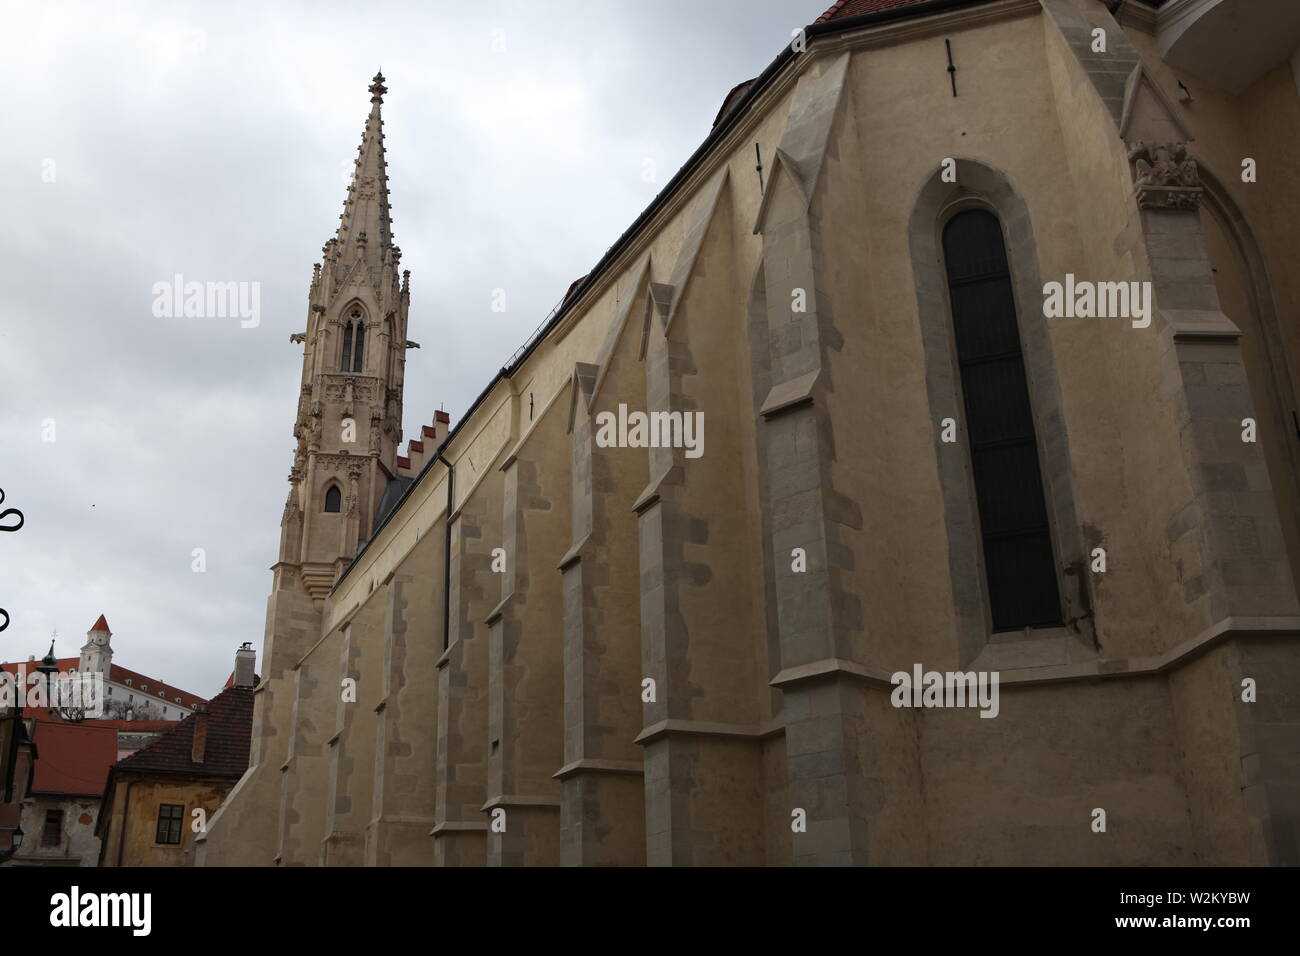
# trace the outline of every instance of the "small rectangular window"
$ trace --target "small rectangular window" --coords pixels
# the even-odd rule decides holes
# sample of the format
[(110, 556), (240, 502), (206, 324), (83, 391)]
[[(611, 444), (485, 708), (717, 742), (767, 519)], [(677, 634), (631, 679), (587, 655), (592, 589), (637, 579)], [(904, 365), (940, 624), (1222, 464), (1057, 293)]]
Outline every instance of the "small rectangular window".
[(62, 843), (62, 827), (64, 814), (62, 810), (47, 810), (42, 833), (41, 843), (42, 847), (59, 847)]
[(178, 845), (181, 841), (181, 829), (184, 813), (184, 805), (162, 804), (160, 806), (157, 826), (156, 843), (168, 845)]

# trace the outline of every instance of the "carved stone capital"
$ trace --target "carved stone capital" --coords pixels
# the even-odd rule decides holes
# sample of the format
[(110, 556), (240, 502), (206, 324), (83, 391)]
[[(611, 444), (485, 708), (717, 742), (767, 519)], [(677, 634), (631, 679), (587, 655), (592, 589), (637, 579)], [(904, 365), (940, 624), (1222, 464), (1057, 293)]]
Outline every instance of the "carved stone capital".
[(1128, 155), (1132, 166), (1136, 199), (1140, 208), (1194, 210), (1198, 207), (1203, 190), (1196, 161), (1188, 153), (1185, 143), (1164, 143), (1152, 144), (1137, 142), (1129, 145)]

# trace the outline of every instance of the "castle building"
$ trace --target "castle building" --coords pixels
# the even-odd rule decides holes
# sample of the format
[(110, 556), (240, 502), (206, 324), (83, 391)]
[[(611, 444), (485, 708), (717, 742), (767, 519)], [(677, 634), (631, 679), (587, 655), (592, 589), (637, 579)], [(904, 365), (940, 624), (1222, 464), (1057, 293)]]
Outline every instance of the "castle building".
[[(206, 700), (169, 684), (164, 681), (113, 663), (112, 631), (102, 613), (90, 630), (77, 658), (55, 658), (52, 662), (60, 674), (76, 673), (101, 675), (104, 682), (105, 717), (140, 725), (156, 720), (167, 721), (181, 721)], [(26, 663), (0, 662), (0, 670), (30, 678), (37, 664), (35, 656), (31, 655)], [(148, 732), (149, 728), (141, 726), (137, 730)]]
[(203, 865), (1292, 864), (1300, 862), (1300, 603), (1300, 398), (1296, 391), (1300, 298), (1300, 18), (1294, 5), (1235, 0), (839, 0), (755, 78), (732, 91), (698, 151), (448, 432), (440, 419), (398, 455), (410, 285), (391, 235), (381, 118), (384, 78), (376, 77), (353, 182), (309, 290), (295, 456), (268, 612), (249, 768), (195, 843)]

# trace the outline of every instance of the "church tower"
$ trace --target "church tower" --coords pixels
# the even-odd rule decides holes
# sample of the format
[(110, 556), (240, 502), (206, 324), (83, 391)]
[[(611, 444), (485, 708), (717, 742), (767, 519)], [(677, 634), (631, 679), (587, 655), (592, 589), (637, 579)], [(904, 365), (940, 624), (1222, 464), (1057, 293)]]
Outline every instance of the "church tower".
[(280, 563), (300, 567), (302, 581), (314, 600), (322, 600), (370, 532), (388, 483), (397, 476), (397, 446), (400, 436), (404, 364), (409, 300), (409, 272), (399, 273), (401, 249), (393, 243), (381, 113), (386, 88), (379, 73), (370, 87), (371, 105), (336, 235), (324, 243), (322, 261), (314, 267), (308, 299), (306, 331), (291, 336), (291, 341), (304, 344), (302, 378), (294, 434), (297, 441), (282, 529)]
[(399, 272), (401, 250), (393, 243), (381, 113), (386, 87), (381, 73), (370, 84), (371, 103), (336, 235), (324, 243), (322, 261), (314, 266), (309, 290), (305, 331), (292, 333), (290, 341), (304, 346), (297, 415), (293, 431), (296, 443), (272, 589), (268, 602), (260, 681), (255, 691), (250, 767), (196, 842), (196, 860), (205, 865), (248, 865), (264, 863), (280, 839), (275, 815), (265, 809), (278, 803), (284, 762), (292, 756), (286, 728), (292, 726), (295, 668), (303, 656), (320, 638), (327, 594), (372, 530), (389, 483), (400, 484), (397, 448), (400, 436), (405, 355), (409, 299), (409, 272)]

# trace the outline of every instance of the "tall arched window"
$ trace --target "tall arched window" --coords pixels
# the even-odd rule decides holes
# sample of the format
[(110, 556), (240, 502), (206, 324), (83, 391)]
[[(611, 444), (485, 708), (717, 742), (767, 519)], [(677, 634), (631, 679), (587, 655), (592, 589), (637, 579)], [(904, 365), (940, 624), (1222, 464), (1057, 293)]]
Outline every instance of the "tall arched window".
[(1062, 624), (1062, 615), (1051, 532), (1039, 462), (1039, 452), (1005, 247), (999, 220), (986, 210), (967, 210), (954, 215), (943, 231), (943, 244), (972, 469), (981, 530), (985, 572), (994, 632)]
[(345, 323), (340, 366), (341, 371), (348, 372), (358, 372), (363, 371), (365, 330), (364, 315), (359, 307), (354, 307)]
[(326, 492), (325, 496), (324, 509), (325, 512), (340, 512), (341, 508), (341, 494), (337, 485), (331, 485)]

